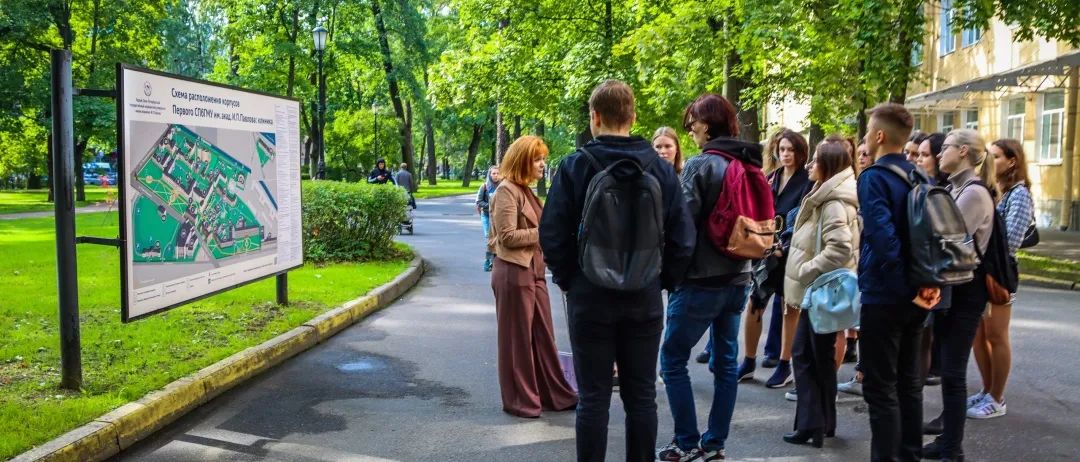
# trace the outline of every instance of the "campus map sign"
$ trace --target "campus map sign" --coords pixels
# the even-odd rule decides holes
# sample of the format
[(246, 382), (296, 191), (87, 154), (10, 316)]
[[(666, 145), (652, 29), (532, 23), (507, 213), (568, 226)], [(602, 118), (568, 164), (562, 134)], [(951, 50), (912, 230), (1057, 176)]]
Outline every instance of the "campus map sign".
[(299, 101), (128, 66), (118, 65), (118, 144), (120, 153), (122, 318), (125, 322), (300, 266), (303, 261), (301, 227)]

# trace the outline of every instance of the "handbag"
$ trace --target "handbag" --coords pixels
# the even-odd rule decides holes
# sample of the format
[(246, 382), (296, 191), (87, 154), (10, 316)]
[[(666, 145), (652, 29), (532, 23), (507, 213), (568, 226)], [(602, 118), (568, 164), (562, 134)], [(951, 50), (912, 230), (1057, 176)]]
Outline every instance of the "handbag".
[[(858, 287), (857, 275), (851, 269), (841, 268), (821, 275), (807, 288), (802, 303), (802, 308), (807, 309), (810, 322), (815, 334), (830, 334), (854, 327), (858, 325), (861, 307), (861, 297)], [(821, 254), (821, 247), (823, 220), (823, 216), (819, 218), (815, 251), (815, 255)]]
[(1019, 248), (1023, 249), (1032, 247), (1036, 245), (1040, 242), (1040, 238), (1038, 230), (1035, 224), (1033, 219), (1032, 223), (1028, 228), (1019, 247)]

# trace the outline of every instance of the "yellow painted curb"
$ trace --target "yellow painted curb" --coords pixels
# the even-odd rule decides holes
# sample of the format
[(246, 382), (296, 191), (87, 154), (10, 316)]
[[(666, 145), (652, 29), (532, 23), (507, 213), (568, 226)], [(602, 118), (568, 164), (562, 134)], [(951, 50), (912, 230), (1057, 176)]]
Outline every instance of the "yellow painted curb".
[(404, 273), (368, 294), (348, 302), (272, 339), (234, 354), (189, 376), (177, 380), (135, 402), (129, 403), (59, 437), (15, 457), (11, 462), (66, 462), (101, 461), (113, 456), (224, 392), (278, 364), (322, 342), (373, 312), (387, 306), (414, 286), (424, 273), (424, 261), (417, 255)]

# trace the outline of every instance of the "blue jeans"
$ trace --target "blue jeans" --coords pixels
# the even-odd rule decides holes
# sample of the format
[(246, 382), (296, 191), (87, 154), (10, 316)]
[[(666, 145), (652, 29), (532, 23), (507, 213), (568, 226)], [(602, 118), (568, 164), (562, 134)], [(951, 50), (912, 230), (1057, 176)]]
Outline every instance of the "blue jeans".
[[(661, 369), (673, 418), (676, 443), (684, 451), (699, 446), (705, 450), (719, 450), (725, 447), (737, 395), (737, 375), (738, 335), (741, 315), (750, 291), (748, 286), (730, 286), (717, 289), (683, 285), (670, 295), (667, 311), (667, 323), (660, 354)], [(699, 434), (693, 394), (688, 374), (687, 365), (692, 348), (710, 327), (713, 350), (710, 360), (710, 368), (714, 373), (714, 394), (708, 421), (708, 427), (703, 437)]]
[(489, 238), (490, 234), (490, 215), (486, 212), (481, 212), (481, 221), (483, 229), (483, 234), (486, 242)]

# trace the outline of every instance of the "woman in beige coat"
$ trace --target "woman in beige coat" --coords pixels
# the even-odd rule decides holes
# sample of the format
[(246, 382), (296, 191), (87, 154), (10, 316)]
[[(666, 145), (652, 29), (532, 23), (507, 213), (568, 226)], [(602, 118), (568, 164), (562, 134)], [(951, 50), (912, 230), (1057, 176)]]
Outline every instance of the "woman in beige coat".
[(491, 282), (496, 302), (498, 354), (498, 372), (504, 411), (515, 416), (532, 418), (539, 417), (542, 410), (567, 410), (576, 407), (577, 396), (563, 375), (555, 343), (550, 304), (545, 277), (546, 267), (539, 243), (538, 228), (542, 214), (542, 205), (529, 186), (541, 177), (549, 149), (539, 137), (523, 136), (510, 146), (501, 164), (503, 179), (492, 198), (490, 205), (495, 253)]
[[(801, 303), (807, 288), (820, 276), (835, 270), (845, 268), (855, 271), (857, 267), (860, 228), (857, 207), (856, 181), (851, 157), (842, 143), (825, 142), (818, 145), (815, 156), (808, 164), (810, 179), (816, 183), (803, 201), (796, 219), (785, 273), (784, 290), (786, 302)], [(793, 362), (796, 385), (797, 405), (794, 432), (784, 435), (784, 441), (796, 444), (812, 443), (816, 447), (822, 447), (824, 436), (831, 436), (835, 433), (837, 384), (834, 355), (836, 334), (815, 334), (807, 310), (802, 310), (798, 324), (793, 349)], [(821, 224), (821, 235), (817, 234)]]

